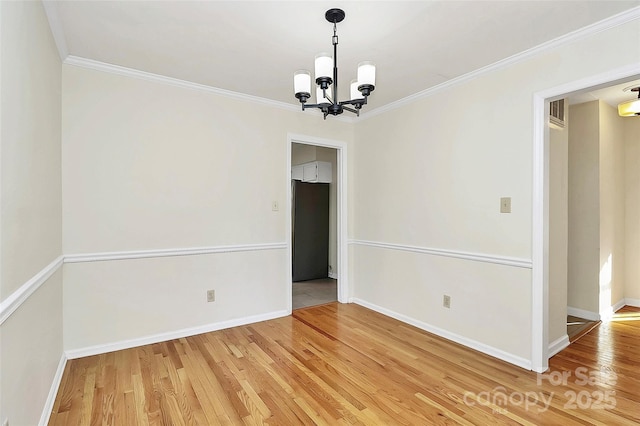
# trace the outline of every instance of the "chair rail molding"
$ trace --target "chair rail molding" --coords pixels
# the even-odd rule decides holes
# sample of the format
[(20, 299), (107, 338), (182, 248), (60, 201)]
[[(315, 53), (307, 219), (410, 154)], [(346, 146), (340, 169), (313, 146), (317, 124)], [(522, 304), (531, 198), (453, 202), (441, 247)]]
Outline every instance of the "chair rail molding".
[(528, 269), (532, 269), (532, 261), (528, 259), (489, 254), (468, 252), (455, 250), (426, 247), (373, 241), (367, 240), (354, 240), (349, 241), (350, 244), (374, 247), (400, 251), (405, 251), (430, 255), (456, 258), (473, 261), (503, 265)]
[(64, 261), (64, 256), (60, 255), (54, 260), (16, 290), (0, 303), (0, 325), (4, 323), (11, 315), (15, 311), (43, 284), (61, 267)]

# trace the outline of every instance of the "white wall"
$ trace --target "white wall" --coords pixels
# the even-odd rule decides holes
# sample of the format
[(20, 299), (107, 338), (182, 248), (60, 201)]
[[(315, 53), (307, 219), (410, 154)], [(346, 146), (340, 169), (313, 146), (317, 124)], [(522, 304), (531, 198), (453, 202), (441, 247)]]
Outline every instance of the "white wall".
[(1, 160), (0, 211), (0, 295), (3, 311), (0, 316), (7, 319), (1, 325), (0, 423), (8, 419), (11, 425), (33, 425), (39, 421), (62, 354), (62, 272), (58, 270), (21, 304), (7, 317), (5, 307), (19, 295), (34, 288), (27, 283), (61, 255), (61, 64), (41, 2), (0, 2), (0, 47), (1, 51), (0, 86), (0, 154)]
[(338, 184), (337, 161), (337, 150), (332, 148), (318, 147), (317, 152), (317, 160), (331, 163), (332, 167), (332, 182), (330, 183), (329, 218), (329, 268), (331, 274), (337, 274), (338, 269), (337, 256), (337, 196), (338, 192), (337, 188)]
[(619, 117), (616, 109), (600, 100), (571, 106), (569, 169), (570, 173), (569, 203), (569, 271), (568, 306), (596, 314), (608, 315), (612, 306), (623, 302), (625, 298), (626, 247), (631, 236), (625, 230), (627, 196), (626, 192), (624, 118)]
[(640, 307), (640, 188), (640, 151), (640, 117), (633, 117), (623, 119), (623, 134), (625, 145), (625, 190), (626, 194), (625, 231), (626, 235), (625, 244), (625, 298)]
[[(337, 120), (323, 120), (317, 114), (292, 111), (157, 82), (65, 65), (63, 69), (63, 238), (65, 255), (148, 250), (176, 250), (203, 247), (226, 249), (265, 244), (281, 245), (269, 250), (216, 253), (193, 256), (65, 264), (65, 350), (75, 350), (254, 316), (284, 314), (287, 308), (287, 261), (285, 208), (272, 212), (272, 200), (286, 207), (288, 132), (351, 142), (354, 133), (351, 124)], [(216, 289), (216, 302), (206, 303), (206, 289)]]
[(571, 106), (569, 110), (571, 119), (569, 134), (569, 206), (568, 279), (568, 306), (593, 313), (599, 313), (599, 265), (600, 227), (600, 174), (599, 157), (600, 125), (598, 100)]
[[(354, 296), (361, 301), (446, 331), (497, 355), (527, 364), (531, 357), (531, 336), (532, 277), (530, 267), (500, 265), (501, 260), (531, 259), (532, 231), (532, 171), (533, 93), (630, 64), (638, 60), (627, 53), (636, 49), (640, 30), (634, 22), (603, 31), (513, 65), (480, 75), (474, 79), (439, 91), (402, 107), (370, 117), (356, 124), (355, 205), (355, 271)], [(499, 198), (512, 196), (512, 214), (499, 214)], [(452, 253), (477, 253), (474, 260), (446, 257)], [(442, 294), (453, 296), (451, 309), (442, 308)], [(410, 249), (434, 249), (440, 256)], [(389, 248), (387, 244), (398, 244), (399, 248)]]
[(567, 335), (567, 307), (568, 251), (568, 150), (569, 128), (571, 121), (569, 114), (568, 101), (564, 101), (564, 110), (565, 128), (559, 128), (550, 126), (549, 131), (549, 309), (549, 335), (548, 339), (551, 344)]
[(625, 118), (618, 116), (617, 109), (599, 100), (600, 132), (600, 250), (599, 274), (600, 296), (599, 312), (608, 314), (612, 306), (624, 300), (625, 275), (625, 144), (623, 128)]

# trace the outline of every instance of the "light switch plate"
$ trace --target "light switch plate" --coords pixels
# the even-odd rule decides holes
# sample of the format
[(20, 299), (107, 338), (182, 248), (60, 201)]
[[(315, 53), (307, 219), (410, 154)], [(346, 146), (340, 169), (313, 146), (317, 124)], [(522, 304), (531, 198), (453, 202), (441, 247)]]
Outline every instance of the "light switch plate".
[(272, 204), (272, 211), (279, 211), (279, 205), (277, 201), (273, 201)]
[(502, 197), (500, 200), (500, 212), (503, 213), (511, 213), (511, 197)]

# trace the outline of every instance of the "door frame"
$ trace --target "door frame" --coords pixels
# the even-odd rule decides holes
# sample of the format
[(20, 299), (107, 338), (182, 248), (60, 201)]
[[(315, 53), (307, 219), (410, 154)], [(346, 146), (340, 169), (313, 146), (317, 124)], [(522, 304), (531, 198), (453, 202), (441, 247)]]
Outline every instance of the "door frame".
[(629, 79), (637, 78), (640, 74), (640, 63), (635, 63), (537, 92), (533, 93), (533, 173), (532, 206), (532, 324), (531, 364), (532, 370), (540, 373), (548, 370), (549, 350), (548, 332), (549, 322), (549, 208), (549, 132), (547, 124), (547, 118), (549, 114), (549, 102), (566, 97), (574, 92), (608, 86)]
[(336, 252), (337, 263), (336, 267), (337, 273), (337, 298), (340, 303), (349, 303), (348, 265), (347, 200), (347, 143), (343, 141), (321, 138), (300, 134), (288, 133), (287, 137), (286, 206), (286, 231), (285, 229), (287, 248), (287, 310), (290, 315), (292, 311), (292, 235), (291, 229), (292, 225), (291, 152), (293, 143), (323, 147), (336, 149), (337, 173), (337, 204), (336, 208), (337, 212), (336, 234), (337, 248)]

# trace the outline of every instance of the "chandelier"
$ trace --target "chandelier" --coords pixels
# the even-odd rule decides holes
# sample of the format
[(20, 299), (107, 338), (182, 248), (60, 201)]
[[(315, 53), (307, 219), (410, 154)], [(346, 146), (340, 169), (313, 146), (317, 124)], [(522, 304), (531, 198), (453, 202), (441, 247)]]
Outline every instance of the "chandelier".
[(618, 111), (620, 116), (627, 117), (640, 116), (640, 87), (635, 87), (631, 86), (624, 89), (624, 91), (638, 92), (638, 97), (635, 99), (620, 103), (618, 106)]
[(333, 30), (334, 34), (332, 38), (333, 50), (333, 58), (327, 53), (321, 53), (316, 56), (315, 60), (316, 104), (305, 104), (311, 96), (311, 75), (309, 70), (299, 70), (294, 73), (294, 86), (295, 96), (302, 105), (302, 110), (309, 108), (317, 108), (322, 111), (325, 121), (328, 114), (336, 116), (347, 110), (359, 116), (360, 109), (367, 103), (367, 98), (375, 88), (375, 65), (371, 62), (361, 62), (357, 69), (357, 79), (351, 81), (350, 92), (350, 100), (338, 101), (338, 83), (337, 50), (338, 41), (337, 30), (337, 24), (345, 19), (345, 12), (340, 9), (334, 8), (328, 10), (325, 15), (326, 20), (333, 24)]

